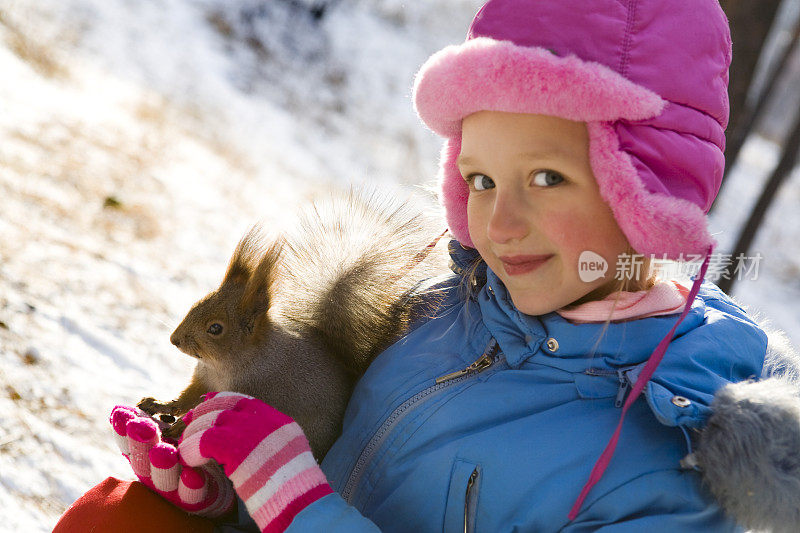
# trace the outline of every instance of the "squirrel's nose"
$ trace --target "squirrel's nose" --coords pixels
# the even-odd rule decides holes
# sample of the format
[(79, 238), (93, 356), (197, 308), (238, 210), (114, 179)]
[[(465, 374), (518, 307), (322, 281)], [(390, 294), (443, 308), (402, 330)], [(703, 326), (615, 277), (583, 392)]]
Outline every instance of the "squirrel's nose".
[(177, 347), (181, 346), (180, 345), (180, 341), (179, 337), (174, 334), (170, 336), (170, 339), (171, 343)]

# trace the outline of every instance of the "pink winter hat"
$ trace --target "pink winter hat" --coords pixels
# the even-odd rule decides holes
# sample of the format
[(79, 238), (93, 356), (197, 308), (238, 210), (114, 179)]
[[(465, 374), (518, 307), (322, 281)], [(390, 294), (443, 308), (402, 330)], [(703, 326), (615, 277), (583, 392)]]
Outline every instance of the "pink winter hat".
[(727, 84), (732, 45), (727, 20), (716, 0), (491, 0), (475, 15), (464, 44), (447, 47), (430, 57), (417, 74), (413, 98), (418, 115), (429, 128), (446, 139), (441, 154), (439, 180), (450, 229), (461, 244), (474, 247), (468, 233), (466, 208), (468, 189), (455, 163), (461, 147), (461, 119), (480, 110), (551, 115), (587, 123), (590, 142), (590, 161), (602, 195), (635, 251), (678, 259), (681, 254), (705, 254), (714, 243), (709, 233), (705, 216), (719, 189), (724, 167), (724, 132), (728, 118)]

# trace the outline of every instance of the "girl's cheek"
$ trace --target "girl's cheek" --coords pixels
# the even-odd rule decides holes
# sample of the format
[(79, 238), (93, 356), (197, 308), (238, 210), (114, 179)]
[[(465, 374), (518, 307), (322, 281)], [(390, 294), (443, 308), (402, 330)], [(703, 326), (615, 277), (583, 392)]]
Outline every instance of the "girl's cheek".
[(474, 244), (479, 245), (477, 244), (486, 240), (487, 225), (491, 212), (492, 205), (470, 196), (467, 205), (467, 224), (470, 236)]
[(587, 213), (577, 208), (573, 210), (566, 210), (551, 213), (541, 219), (540, 229), (556, 247), (568, 266), (574, 266), (577, 270), (580, 254), (585, 251), (591, 251), (599, 254), (611, 263), (615, 262), (617, 252), (625, 249), (626, 243), (624, 236), (610, 213)]
[(585, 220), (580, 216), (576, 216), (572, 213), (558, 211), (560, 212), (550, 213), (541, 218), (539, 225), (540, 230), (553, 244), (559, 248), (561, 253), (581, 247), (592, 240), (593, 227), (589, 220)]

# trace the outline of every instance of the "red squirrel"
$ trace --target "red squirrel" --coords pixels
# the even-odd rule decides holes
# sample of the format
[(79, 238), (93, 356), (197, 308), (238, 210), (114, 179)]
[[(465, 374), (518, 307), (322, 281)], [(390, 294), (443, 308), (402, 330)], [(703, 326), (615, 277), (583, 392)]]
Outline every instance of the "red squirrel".
[[(310, 209), (291, 233), (266, 243), (261, 227), (255, 226), (238, 242), (220, 286), (195, 304), (171, 336), (171, 342), (181, 351), (198, 359), (191, 381), (177, 399), (163, 403), (146, 397), (137, 406), (150, 415), (163, 414), (179, 417), (197, 405), (207, 391), (235, 391), (254, 396), (293, 417), (305, 431), (316, 459), (321, 460), (340, 433), (344, 411), (355, 383), (375, 356), (405, 333), (414, 312), (425, 312), (437, 298), (413, 290), (424, 280), (448, 271), (444, 257), (435, 246), (443, 225), (424, 217), (407, 205), (376, 194), (351, 193)], [(165, 436), (178, 437), (185, 428), (181, 419), (165, 430)]]

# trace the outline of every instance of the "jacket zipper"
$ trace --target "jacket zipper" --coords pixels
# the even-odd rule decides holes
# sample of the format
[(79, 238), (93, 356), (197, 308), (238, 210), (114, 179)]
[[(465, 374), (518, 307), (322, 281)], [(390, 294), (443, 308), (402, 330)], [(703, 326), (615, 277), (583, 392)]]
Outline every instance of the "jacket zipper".
[(496, 341), (492, 338), (486, 349), (480, 358), (464, 369), (436, 378), (434, 385), (420, 391), (397, 407), (378, 429), (361, 452), (340, 494), (348, 503), (352, 504), (354, 498), (353, 493), (363, 473), (365, 467), (384, 441), (391, 430), (413, 407), (433, 394), (453, 385), (461, 382), (485, 370), (501, 358), (497, 354), (499, 348)]
[(614, 404), (617, 409), (623, 406), (625, 399), (632, 385), (632, 381), (628, 374), (631, 369), (621, 369), (617, 370), (617, 373), (620, 384), (615, 400)]
[(471, 491), (474, 484), (478, 476), (478, 469), (476, 466), (468, 480), (466, 489), (465, 493), (464, 516), (464, 533), (467, 533), (473, 529), (470, 526), (469, 520), (470, 516), (470, 501)]
[(494, 360), (494, 356), (491, 352), (491, 350), (487, 350), (480, 358), (465, 368), (436, 378), (435, 383), (438, 384), (467, 375), (467, 374), (475, 372), (480, 372), (493, 364)]
[(610, 376), (615, 375), (618, 377), (619, 385), (614, 404), (618, 408), (622, 407), (629, 391), (634, 382), (628, 374), (635, 368), (627, 367), (622, 369), (612, 370), (608, 370), (596, 368), (589, 368), (584, 371), (584, 374), (592, 376)]

